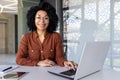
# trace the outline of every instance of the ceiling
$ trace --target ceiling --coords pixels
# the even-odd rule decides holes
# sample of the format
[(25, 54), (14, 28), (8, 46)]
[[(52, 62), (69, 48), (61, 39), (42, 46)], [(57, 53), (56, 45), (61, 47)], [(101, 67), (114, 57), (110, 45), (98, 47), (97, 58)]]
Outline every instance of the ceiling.
[(0, 0), (0, 13), (8, 13), (17, 14), (18, 10), (17, 6), (18, 2), (18, 0)]

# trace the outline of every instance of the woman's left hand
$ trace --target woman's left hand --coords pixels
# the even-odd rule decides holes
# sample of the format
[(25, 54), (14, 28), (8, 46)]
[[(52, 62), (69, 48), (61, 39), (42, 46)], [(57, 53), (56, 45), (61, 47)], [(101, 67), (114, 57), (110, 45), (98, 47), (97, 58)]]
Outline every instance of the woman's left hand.
[(77, 69), (78, 65), (72, 61), (64, 61), (64, 66), (68, 68), (71, 68), (75, 70)]

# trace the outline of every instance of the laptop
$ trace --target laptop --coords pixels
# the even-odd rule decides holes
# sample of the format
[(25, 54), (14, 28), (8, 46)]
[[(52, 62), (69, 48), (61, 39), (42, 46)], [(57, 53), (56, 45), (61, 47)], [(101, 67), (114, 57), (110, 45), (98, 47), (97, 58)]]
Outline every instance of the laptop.
[[(82, 54), (79, 62), (77, 70), (75, 72), (72, 70), (67, 70), (67, 72), (64, 68), (63, 71), (59, 68), (58, 70), (58, 68), (53, 70), (53, 69), (48, 71), (48, 72), (53, 74), (59, 76), (67, 78), (71, 80), (77, 80), (85, 77), (100, 71), (100, 69), (101, 71), (104, 64), (105, 59), (109, 50), (110, 44), (110, 42), (108, 41), (97, 41), (95, 42), (86, 42), (83, 48)], [(73, 74), (70, 74), (71, 73)]]

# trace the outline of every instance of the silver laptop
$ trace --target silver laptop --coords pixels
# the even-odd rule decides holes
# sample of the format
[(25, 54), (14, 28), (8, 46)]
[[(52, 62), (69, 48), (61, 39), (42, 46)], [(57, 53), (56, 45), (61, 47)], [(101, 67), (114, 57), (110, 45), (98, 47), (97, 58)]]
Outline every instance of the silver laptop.
[[(53, 74), (67, 78), (73, 80), (78, 80), (85, 77), (97, 72), (101, 70), (104, 64), (105, 59), (109, 50), (110, 44), (110, 42), (106, 41), (99, 41), (95, 42), (86, 42), (83, 49), (81, 57), (79, 62), (78, 67), (76, 71), (76, 72), (70, 70), (66, 71), (63, 69), (64, 71), (58, 69), (54, 71), (55, 70), (49, 70), (48, 72)], [(73, 74), (70, 74), (71, 73)]]

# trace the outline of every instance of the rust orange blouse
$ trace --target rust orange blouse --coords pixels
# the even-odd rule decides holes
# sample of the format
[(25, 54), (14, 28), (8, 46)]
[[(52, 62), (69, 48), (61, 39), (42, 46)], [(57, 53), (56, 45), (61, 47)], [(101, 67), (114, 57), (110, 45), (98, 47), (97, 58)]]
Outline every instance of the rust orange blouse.
[(16, 63), (19, 65), (34, 66), (38, 65), (37, 64), (40, 60), (49, 59), (57, 63), (58, 65), (63, 66), (63, 62), (66, 61), (66, 58), (64, 57), (62, 45), (62, 40), (60, 35), (56, 32), (52, 33), (47, 33), (45, 36), (45, 38), (42, 44), (40, 41), (38, 35), (36, 31), (32, 31), (34, 32), (27, 33), (24, 35), (20, 43), (20, 45), (18, 49), (18, 51), (16, 55)]

